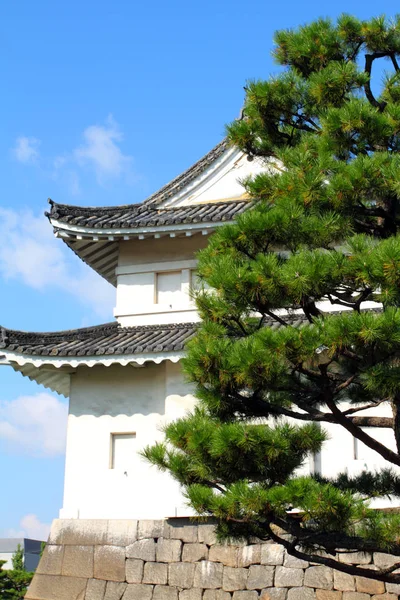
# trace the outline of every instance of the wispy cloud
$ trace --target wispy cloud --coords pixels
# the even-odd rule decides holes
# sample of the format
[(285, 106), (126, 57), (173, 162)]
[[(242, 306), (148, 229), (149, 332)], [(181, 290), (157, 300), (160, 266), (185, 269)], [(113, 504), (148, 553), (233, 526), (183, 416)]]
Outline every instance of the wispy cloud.
[(27, 164), (30, 163), (35, 163), (39, 157), (39, 149), (40, 141), (33, 137), (20, 136), (17, 139), (14, 147), (12, 151), (13, 155), (19, 162)]
[(66, 431), (68, 410), (67, 403), (47, 393), (40, 393), (32, 396), (20, 396), (13, 400), (0, 401), (0, 440), (6, 443), (8, 450), (39, 456), (51, 457), (64, 454), (65, 448)]
[(0, 534), (4, 537), (17, 538), (27, 538), (47, 541), (50, 531), (50, 524), (42, 523), (35, 514), (27, 514), (19, 521), (19, 527), (15, 529), (11, 528), (3, 530)]
[(72, 149), (67, 149), (58, 156), (39, 156), (40, 140), (33, 137), (21, 136), (17, 138), (11, 152), (15, 159), (24, 164), (36, 164), (55, 180), (59, 180), (68, 187), (70, 193), (75, 196), (81, 194), (81, 181), (86, 173), (94, 173), (97, 183), (103, 185), (112, 180), (124, 178), (125, 182), (131, 184), (138, 179), (133, 168), (133, 157), (123, 152), (121, 147), (124, 137), (122, 130), (111, 114), (110, 114), (103, 124), (93, 124), (84, 129), (81, 135), (83, 141)]
[(60, 290), (73, 296), (82, 304), (89, 307), (101, 318), (110, 318), (114, 301), (115, 289), (88, 267), (79, 261), (64, 245), (61, 241), (54, 238), (51, 227), (43, 216), (35, 216), (31, 211), (19, 211), (0, 208), (0, 238), (2, 242), (0, 246), (0, 275), (7, 279), (16, 279), (32, 288), (44, 291), (53, 288)]
[(84, 143), (73, 151), (73, 156), (77, 163), (82, 166), (88, 166), (94, 170), (99, 183), (103, 183), (106, 179), (113, 178), (117, 178), (124, 174), (131, 174), (133, 157), (124, 154), (118, 144), (123, 140), (123, 135), (118, 125), (110, 114), (106, 121), (105, 125), (92, 125), (86, 128), (83, 133)]

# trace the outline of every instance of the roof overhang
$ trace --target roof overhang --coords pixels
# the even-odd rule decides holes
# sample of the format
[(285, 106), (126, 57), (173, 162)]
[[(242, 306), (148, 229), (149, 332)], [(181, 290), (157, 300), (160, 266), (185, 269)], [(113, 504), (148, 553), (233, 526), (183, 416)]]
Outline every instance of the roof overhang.
[(159, 364), (165, 361), (176, 363), (184, 356), (184, 351), (151, 353), (96, 356), (68, 357), (59, 357), (27, 355), (10, 351), (3, 351), (0, 360), (0, 365), (10, 366), (17, 372), (42, 385), (46, 388), (66, 397), (70, 395), (70, 376), (80, 367), (88, 367), (101, 366), (108, 367), (115, 365), (141, 367), (148, 362)]
[(117, 283), (116, 269), (118, 265), (119, 246), (120, 242), (134, 239), (141, 240), (150, 238), (159, 239), (165, 237), (173, 238), (180, 237), (189, 237), (197, 235), (207, 236), (211, 234), (219, 227), (227, 222), (213, 222), (159, 226), (155, 227), (146, 227), (126, 229), (107, 229), (101, 230), (75, 226), (68, 226), (56, 220), (50, 219), (56, 236), (60, 238), (87, 264), (115, 287)]

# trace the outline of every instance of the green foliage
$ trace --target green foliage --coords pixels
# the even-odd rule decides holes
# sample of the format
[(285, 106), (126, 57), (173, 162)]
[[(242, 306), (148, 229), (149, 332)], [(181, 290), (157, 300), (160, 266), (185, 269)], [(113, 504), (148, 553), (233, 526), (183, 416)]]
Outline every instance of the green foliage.
[[(208, 287), (195, 295), (202, 322), (194, 339), (189, 342), (184, 367), (188, 380), (195, 384), (200, 406), (194, 413), (166, 427), (166, 441), (144, 451), (145, 457), (161, 469), (169, 471), (184, 487), (188, 501), (199, 514), (217, 517), (220, 537), (271, 537), (297, 556), (344, 570), (352, 569), (333, 559), (337, 549), (388, 552), (400, 556), (399, 515), (371, 510), (370, 498), (400, 495), (399, 477), (390, 468), (352, 478), (342, 474), (333, 481), (299, 475), (299, 469), (308, 454), (318, 452), (326, 437), (321, 425), (328, 423), (339, 425), (385, 459), (389, 467), (400, 467), (400, 115), (400, 18), (378, 17), (365, 22), (344, 14), (335, 23), (326, 19), (276, 34), (274, 56), (284, 72), (265, 81), (248, 82), (243, 118), (227, 126), (231, 143), (266, 167), (261, 174), (242, 182), (253, 204), (235, 223), (221, 227), (198, 257), (198, 275)], [(392, 417), (377, 424), (393, 429), (397, 447), (395, 452), (379, 442), (364, 427), (378, 422), (361, 412), (384, 404), (392, 409)], [(377, 95), (372, 87), (373, 68), (376, 60), (385, 60), (389, 69)], [(400, 583), (395, 567), (380, 572), (353, 568), (352, 573)]]
[[(23, 600), (28, 587), (33, 577), (33, 573), (28, 572), (23, 569), (4, 570), (3, 567), (6, 561), (0, 561), (0, 596), (2, 600)], [(19, 561), (18, 554), (17, 556), (17, 564)]]
[(13, 570), (20, 570), (20, 571), (24, 570), (24, 557), (23, 550), (20, 544), (18, 544), (17, 549), (13, 555), (12, 558), (12, 564)]

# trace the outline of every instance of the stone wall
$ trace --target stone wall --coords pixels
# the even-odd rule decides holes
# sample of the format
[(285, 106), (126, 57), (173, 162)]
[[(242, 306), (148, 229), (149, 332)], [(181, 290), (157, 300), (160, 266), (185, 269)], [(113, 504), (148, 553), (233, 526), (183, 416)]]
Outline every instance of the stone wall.
[[(53, 524), (49, 540), (26, 598), (32, 600), (372, 600), (398, 600), (400, 586), (348, 575), (323, 566), (315, 566), (287, 555), (281, 546), (271, 543), (244, 545), (217, 545), (212, 524), (195, 524), (187, 519), (170, 519), (165, 521), (90, 520), (57, 520)], [(355, 553), (341, 559), (354, 564), (368, 565), (372, 569), (384, 564), (384, 555), (367, 555)]]

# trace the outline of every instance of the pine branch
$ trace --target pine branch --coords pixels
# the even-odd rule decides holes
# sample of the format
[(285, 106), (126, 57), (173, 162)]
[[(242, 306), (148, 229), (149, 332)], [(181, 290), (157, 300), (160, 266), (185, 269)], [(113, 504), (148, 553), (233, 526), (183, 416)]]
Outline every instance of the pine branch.
[(329, 398), (325, 399), (326, 404), (336, 418), (336, 422), (341, 425), (355, 437), (361, 441), (367, 446), (381, 455), (384, 459), (393, 464), (400, 466), (400, 456), (367, 434), (342, 413), (333, 400)]
[(371, 87), (371, 76), (373, 61), (378, 58), (386, 57), (388, 53), (382, 52), (381, 53), (365, 54), (365, 71), (368, 75), (368, 79), (364, 86), (364, 90), (367, 98), (371, 105), (377, 108), (382, 113), (386, 106), (386, 102), (380, 102), (376, 100), (372, 92)]

